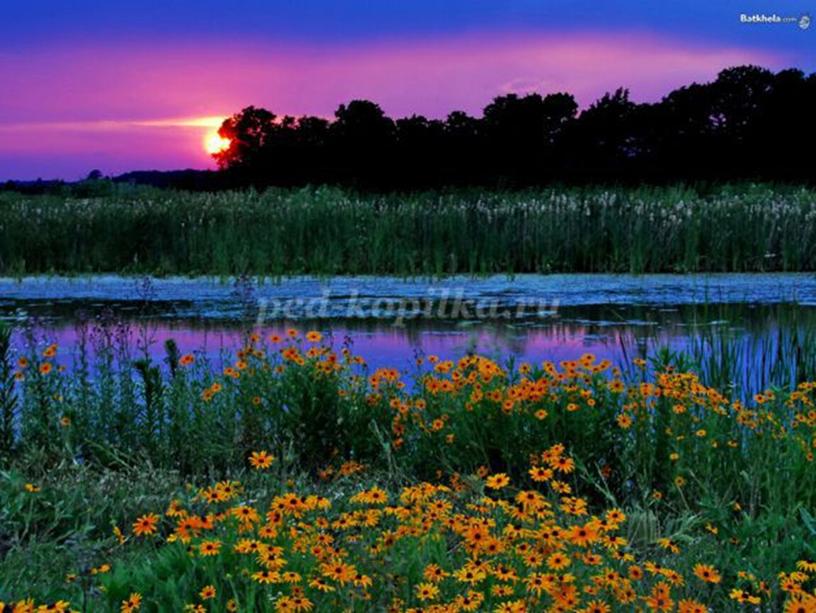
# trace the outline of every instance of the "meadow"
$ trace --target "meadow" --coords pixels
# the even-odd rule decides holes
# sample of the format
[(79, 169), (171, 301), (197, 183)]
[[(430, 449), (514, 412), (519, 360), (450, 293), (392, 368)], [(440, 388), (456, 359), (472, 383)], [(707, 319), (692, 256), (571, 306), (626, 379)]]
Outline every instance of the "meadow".
[[(368, 364), (353, 342), (295, 329), (264, 335), (247, 327), (235, 352), (183, 351), (170, 339), (159, 352), (128, 323), (102, 317), (77, 326), (71, 346), (59, 346), (33, 321), (19, 323), (17, 344), (0, 321), (0, 611), (577, 611), (588, 613), (619, 611), (816, 611), (816, 345), (810, 311), (793, 297), (781, 297), (751, 320), (754, 305), (697, 304), (683, 311), (689, 339), (682, 350), (625, 344), (621, 364), (581, 353), (560, 362), (527, 363), (508, 355), (405, 356), (401, 368)], [(539, 272), (765, 272), (816, 271), (816, 192), (802, 187), (758, 185), (437, 192), (377, 195), (330, 188), (203, 193), (163, 191), (102, 182), (88, 193), (34, 196), (0, 192), (0, 274), (239, 275), (289, 276), (298, 274), (431, 276)], [(766, 333), (732, 332), (747, 324)]]
[(816, 610), (816, 383), (803, 375), (791, 386), (773, 386), (743, 400), (733, 387), (716, 387), (702, 377), (694, 356), (667, 352), (620, 367), (587, 354), (556, 364), (501, 363), (472, 353), (453, 360), (418, 356), (411, 373), (369, 366), (347, 346), (331, 346), (320, 332), (293, 331), (266, 338), (248, 331), (242, 346), (223, 370), (198, 353), (181, 354), (171, 341), (162, 364), (143, 357), (110, 334), (107, 347), (66, 371), (57, 362), (64, 347), (33, 341), (24, 353), (9, 347), (7, 330), (0, 335), (0, 400), (3, 465), (0, 484), (0, 599), (9, 610), (228, 611), (811, 611)]
[(102, 182), (82, 198), (75, 194), (26, 196), (11, 192), (0, 193), (0, 274), (10, 276), (32, 274), (112, 272), (128, 274), (234, 275), (357, 274), (432, 275), (541, 272), (731, 272), (816, 270), (816, 191), (803, 187), (745, 184), (710, 187), (560, 188), (519, 191), (468, 190), (385, 195), (363, 194), (328, 187), (206, 193), (163, 191)]

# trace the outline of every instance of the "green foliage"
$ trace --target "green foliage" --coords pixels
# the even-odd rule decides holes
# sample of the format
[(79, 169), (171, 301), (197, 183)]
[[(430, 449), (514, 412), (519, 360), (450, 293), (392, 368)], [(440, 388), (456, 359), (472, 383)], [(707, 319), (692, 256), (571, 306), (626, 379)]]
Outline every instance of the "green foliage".
[(739, 183), (700, 191), (690, 187), (570, 188), (512, 192), (457, 191), (363, 196), (330, 187), (215, 193), (166, 192), (122, 189), (111, 195), (75, 197), (0, 194), (0, 274), (111, 272), (165, 274), (271, 274), (383, 274), (418, 275), (575, 272), (816, 271), (816, 196), (812, 189)]
[(14, 385), (14, 368), (11, 355), (11, 328), (0, 321), (0, 460), (8, 459), (13, 452), (15, 415), (17, 404), (17, 400)]
[(65, 584), (65, 575), (70, 572), (88, 575), (93, 567), (118, 554), (119, 546), (111, 528), (124, 525), (137, 515), (166, 503), (169, 496), (183, 488), (183, 483), (177, 474), (167, 471), (155, 471), (146, 466), (136, 470), (105, 470), (66, 463), (45, 470), (42, 453), (30, 452), (24, 457), (18, 457), (13, 470), (0, 472), (0, 601), (33, 592), (53, 601), (64, 596), (75, 587)]

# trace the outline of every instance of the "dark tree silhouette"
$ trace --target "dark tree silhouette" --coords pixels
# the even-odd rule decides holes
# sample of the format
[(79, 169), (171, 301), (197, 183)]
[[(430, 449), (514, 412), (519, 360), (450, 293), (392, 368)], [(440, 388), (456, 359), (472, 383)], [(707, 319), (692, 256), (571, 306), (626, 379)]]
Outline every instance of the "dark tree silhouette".
[(752, 144), (757, 161), (761, 160), (765, 167), (760, 169), (780, 179), (794, 179), (798, 176), (813, 172), (813, 150), (816, 143), (816, 123), (812, 119), (814, 104), (816, 100), (816, 79), (813, 74), (809, 79), (799, 70), (790, 69), (781, 71), (775, 76), (773, 84), (761, 110), (757, 112)]
[(274, 142), (274, 136), (279, 127), (275, 123), (276, 115), (265, 109), (250, 106), (224, 121), (218, 132), (220, 136), (230, 140), (230, 146), (224, 151), (213, 155), (220, 167), (250, 167), (261, 163), (266, 157), (266, 151)]
[(439, 183), (445, 174), (441, 169), (444, 160), (445, 124), (439, 120), (430, 120), (422, 116), (412, 115), (411, 117), (399, 119), (395, 122), (396, 128), (395, 154), (396, 158), (394, 166), (399, 172), (392, 170), (389, 174), (393, 183), (409, 187), (413, 183), (432, 185)]
[(336, 120), (331, 126), (330, 130), (336, 169), (341, 177), (348, 177), (352, 182), (365, 184), (377, 181), (389, 168), (389, 159), (392, 155), (395, 142), (395, 126), (393, 120), (385, 116), (378, 104), (365, 100), (353, 100), (346, 105), (340, 105), (335, 114)]
[(571, 156), (569, 161), (577, 167), (583, 162), (585, 169), (592, 173), (607, 171), (618, 172), (623, 171), (627, 163), (638, 155), (639, 149), (634, 120), (637, 105), (629, 100), (628, 90), (620, 88), (613, 93), (606, 94), (581, 114), (580, 120), (573, 124), (568, 134), (569, 149)]
[(506, 181), (528, 183), (552, 170), (557, 144), (563, 130), (576, 115), (577, 104), (571, 95), (560, 93), (542, 97), (538, 94), (529, 94), (523, 97), (511, 94), (495, 98), (484, 110), (483, 120), (486, 145), (492, 155), (500, 154), (493, 169)]
[(607, 93), (580, 113), (573, 95), (563, 93), (496, 96), (478, 118), (454, 110), (443, 121), (415, 115), (392, 121), (374, 101), (354, 100), (337, 108), (333, 121), (315, 117), (282, 117), (262, 108), (248, 107), (225, 121), (218, 132), (231, 141), (229, 148), (214, 157), (225, 172), (224, 185), (299, 185), (309, 183), (331, 183), (381, 189), (404, 189), (456, 185), (535, 185), (550, 182), (720, 180), (743, 179), (813, 181), (816, 128), (811, 114), (816, 105), (816, 74), (806, 75), (795, 68), (775, 73), (757, 66), (741, 66), (723, 70), (712, 83), (693, 83), (670, 92), (659, 103), (633, 103), (626, 88)]

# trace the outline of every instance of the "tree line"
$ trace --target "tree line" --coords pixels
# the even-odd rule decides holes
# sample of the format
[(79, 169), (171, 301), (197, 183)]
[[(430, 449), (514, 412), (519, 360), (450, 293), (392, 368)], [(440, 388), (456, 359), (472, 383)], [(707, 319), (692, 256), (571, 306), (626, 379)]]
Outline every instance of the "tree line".
[(333, 118), (281, 115), (250, 105), (224, 121), (218, 132), (231, 143), (227, 149), (214, 155), (220, 170), (135, 171), (107, 180), (96, 170), (81, 182), (48, 181), (0, 183), (0, 191), (91, 196), (116, 192), (116, 185), (133, 184), (198, 191), (255, 187), (330, 184), (377, 190), (405, 190), (465, 186), (519, 188), (550, 184), (614, 183), (619, 184), (690, 182), (702, 184), (744, 180), (813, 183), (816, 178), (816, 121), (816, 74), (790, 68), (775, 73), (765, 68), (747, 65), (725, 69), (711, 82), (680, 86), (655, 103), (634, 103), (624, 87), (604, 95), (582, 111), (571, 93), (498, 95), (484, 108), (480, 118), (456, 110), (439, 120), (417, 115), (392, 119), (374, 101), (354, 100), (339, 106)]
[(774, 72), (754, 65), (724, 69), (713, 82), (683, 86), (654, 103), (635, 103), (624, 88), (608, 93), (581, 112), (572, 93), (501, 95), (485, 107), (480, 118), (455, 110), (444, 119), (430, 119), (420, 115), (392, 119), (374, 102), (358, 99), (339, 106), (333, 120), (311, 116), (279, 116), (264, 108), (250, 106), (224, 121), (218, 133), (231, 142), (226, 150), (213, 155), (231, 185), (293, 185), (329, 183), (365, 187), (405, 189), (457, 185), (528, 186), (554, 182), (594, 182), (762, 180), (807, 181), (814, 179), (814, 150), (816, 95), (816, 73), (808, 75), (795, 68)]

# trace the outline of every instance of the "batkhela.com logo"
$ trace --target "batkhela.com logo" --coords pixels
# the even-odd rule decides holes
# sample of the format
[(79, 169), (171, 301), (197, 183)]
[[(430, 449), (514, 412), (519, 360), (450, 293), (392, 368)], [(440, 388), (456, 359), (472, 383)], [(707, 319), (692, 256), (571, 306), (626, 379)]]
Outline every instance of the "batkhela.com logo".
[(751, 24), (796, 24), (802, 30), (807, 30), (811, 24), (811, 17), (808, 13), (797, 16), (782, 16), (776, 13), (768, 14), (756, 13), (752, 14), (741, 13), (739, 17), (740, 23)]

